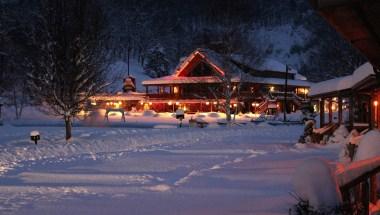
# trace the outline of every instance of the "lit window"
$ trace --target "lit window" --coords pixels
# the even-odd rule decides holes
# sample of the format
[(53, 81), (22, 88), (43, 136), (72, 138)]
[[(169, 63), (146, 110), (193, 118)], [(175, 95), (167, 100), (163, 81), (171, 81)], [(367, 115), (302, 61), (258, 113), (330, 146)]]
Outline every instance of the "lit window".
[(179, 90), (178, 87), (174, 87), (173, 90), (174, 94), (178, 94)]

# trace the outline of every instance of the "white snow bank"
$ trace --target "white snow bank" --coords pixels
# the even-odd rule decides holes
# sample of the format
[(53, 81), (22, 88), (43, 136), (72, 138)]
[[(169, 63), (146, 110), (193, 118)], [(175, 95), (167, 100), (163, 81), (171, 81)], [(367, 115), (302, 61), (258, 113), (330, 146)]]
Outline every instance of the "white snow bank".
[(372, 130), (365, 134), (359, 142), (357, 151), (355, 155), (354, 160), (357, 161), (368, 159), (375, 157), (380, 156), (380, 131), (376, 130)]
[(301, 198), (310, 202), (308, 203), (315, 208), (322, 209), (320, 208), (333, 207), (339, 205), (342, 201), (340, 192), (335, 175), (332, 170), (328, 162), (324, 160), (320, 159), (312, 159), (304, 161), (300, 166), (296, 168), (293, 180), (296, 194)]

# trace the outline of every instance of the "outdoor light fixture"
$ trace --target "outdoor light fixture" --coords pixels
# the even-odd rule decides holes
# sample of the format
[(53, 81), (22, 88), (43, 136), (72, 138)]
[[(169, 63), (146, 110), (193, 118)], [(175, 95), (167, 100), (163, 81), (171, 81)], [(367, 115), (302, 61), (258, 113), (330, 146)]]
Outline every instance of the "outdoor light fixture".
[(378, 106), (378, 101), (376, 100), (373, 102), (374, 106)]
[(217, 105), (217, 102), (213, 102), (214, 105)]
[(180, 103), (178, 102), (174, 103), (178, 106)]
[(91, 105), (96, 106), (97, 105), (96, 100), (91, 100)]
[(152, 102), (149, 102), (149, 105), (152, 105)]
[(145, 103), (142, 101), (140, 101), (140, 104), (143, 105)]
[(170, 101), (166, 104), (171, 105), (172, 105), (172, 102)]
[(211, 103), (207, 102), (206, 101), (206, 105), (209, 105)]
[(237, 107), (237, 104), (233, 104), (233, 107)]
[(272, 92), (274, 91), (274, 87), (272, 85), (270, 88), (271, 93)]

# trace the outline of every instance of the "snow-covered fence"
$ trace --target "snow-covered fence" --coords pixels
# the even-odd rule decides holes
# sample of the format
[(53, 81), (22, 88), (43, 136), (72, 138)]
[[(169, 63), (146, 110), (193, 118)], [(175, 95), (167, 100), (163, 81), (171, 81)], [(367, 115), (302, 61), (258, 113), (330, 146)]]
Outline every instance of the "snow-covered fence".
[[(380, 171), (380, 157), (375, 157), (375, 158), (364, 160), (354, 162), (347, 166), (339, 166), (336, 172), (337, 179), (342, 195), (343, 202), (348, 205), (355, 208), (364, 214), (369, 214), (369, 207), (370, 203), (375, 204), (377, 203), (377, 183), (376, 176)], [(354, 207), (359, 206), (361, 207)]]

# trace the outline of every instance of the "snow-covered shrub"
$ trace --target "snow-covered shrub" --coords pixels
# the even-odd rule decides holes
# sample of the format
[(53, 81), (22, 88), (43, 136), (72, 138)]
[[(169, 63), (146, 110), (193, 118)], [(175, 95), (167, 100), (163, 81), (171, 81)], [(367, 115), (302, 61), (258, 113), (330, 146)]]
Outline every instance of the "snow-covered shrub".
[(142, 115), (148, 117), (157, 117), (158, 116), (156, 112), (152, 110), (145, 110)]
[(358, 145), (358, 148), (354, 158), (355, 161), (363, 160), (372, 158), (378, 156), (380, 156), (380, 131), (376, 130), (372, 130), (365, 134), (364, 134)]
[(328, 144), (341, 143), (346, 143), (346, 138), (349, 134), (348, 130), (347, 129), (344, 125), (340, 125), (334, 132), (332, 136), (331, 136), (327, 142)]
[(211, 112), (207, 114), (209, 115), (207, 116), (214, 118), (222, 118), (226, 116), (222, 113), (216, 112)]
[(324, 160), (320, 159), (311, 159), (305, 161), (299, 166), (296, 168), (293, 180), (294, 184), (295, 191), (299, 198), (305, 201), (307, 201), (310, 206), (317, 210), (322, 210), (328, 208), (334, 208), (342, 204), (341, 194), (336, 179), (336, 177), (328, 162)]

